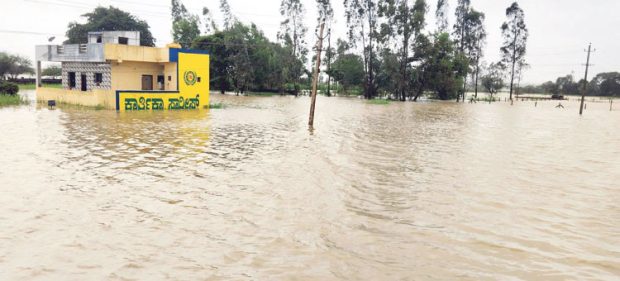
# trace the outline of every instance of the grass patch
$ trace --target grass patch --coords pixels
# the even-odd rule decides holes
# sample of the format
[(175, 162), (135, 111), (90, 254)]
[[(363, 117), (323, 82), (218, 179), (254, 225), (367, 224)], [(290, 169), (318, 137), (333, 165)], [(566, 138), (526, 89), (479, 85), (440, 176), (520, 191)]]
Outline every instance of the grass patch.
[(498, 102), (502, 100), (500, 98), (492, 97), (487, 97), (489, 96), (485, 97), (481, 99), (477, 99), (478, 102)]
[(386, 105), (390, 104), (390, 101), (382, 99), (375, 99), (367, 101), (368, 104), (381, 105)]
[(250, 96), (260, 96), (269, 97), (277, 95), (281, 95), (277, 93), (267, 92), (248, 92), (247, 95)]
[[(20, 90), (35, 90), (36, 88), (36, 84), (20, 84), (18, 85)], [(62, 88), (62, 84), (42, 84), (42, 87), (45, 88), (56, 88), (58, 89)]]
[(18, 95), (8, 95), (0, 94), (0, 107), (5, 106), (12, 106), (19, 105), (28, 104), (28, 101), (22, 97)]
[(203, 107), (206, 109), (221, 109), (225, 108), (225, 105), (222, 103), (213, 103), (209, 104), (210, 105)]

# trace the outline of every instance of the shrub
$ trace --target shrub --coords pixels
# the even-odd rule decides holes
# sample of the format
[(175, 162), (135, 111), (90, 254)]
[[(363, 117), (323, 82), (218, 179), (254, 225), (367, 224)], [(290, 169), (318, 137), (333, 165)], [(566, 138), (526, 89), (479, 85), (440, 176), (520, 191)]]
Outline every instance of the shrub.
[(11, 95), (15, 95), (18, 93), (19, 89), (18, 85), (14, 83), (8, 82), (0, 81), (0, 94)]

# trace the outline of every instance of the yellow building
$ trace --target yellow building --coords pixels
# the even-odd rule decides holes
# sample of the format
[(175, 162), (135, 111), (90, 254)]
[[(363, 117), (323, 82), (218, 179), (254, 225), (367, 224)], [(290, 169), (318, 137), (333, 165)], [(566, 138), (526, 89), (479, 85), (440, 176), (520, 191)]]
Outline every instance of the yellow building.
[[(164, 48), (160, 48), (139, 46), (140, 33), (131, 31), (113, 31), (109, 32), (89, 32), (88, 44), (56, 45), (48, 45), (36, 46), (37, 74), (37, 100), (42, 101), (54, 100), (58, 102), (88, 106), (97, 106), (121, 111), (140, 110), (160, 110), (199, 109), (209, 105), (209, 55), (204, 51), (183, 49), (177, 44), (171, 44)], [(45, 88), (40, 86), (41, 61), (62, 62), (62, 89)]]

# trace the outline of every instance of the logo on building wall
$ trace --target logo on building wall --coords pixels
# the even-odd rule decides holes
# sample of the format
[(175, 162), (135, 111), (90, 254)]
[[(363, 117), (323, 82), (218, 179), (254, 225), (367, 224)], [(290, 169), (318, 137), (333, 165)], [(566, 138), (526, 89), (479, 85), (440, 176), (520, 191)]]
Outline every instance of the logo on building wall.
[(191, 71), (186, 71), (184, 74), (184, 83), (185, 81), (186, 85), (191, 86), (195, 84), (197, 79), (197, 76), (195, 72)]

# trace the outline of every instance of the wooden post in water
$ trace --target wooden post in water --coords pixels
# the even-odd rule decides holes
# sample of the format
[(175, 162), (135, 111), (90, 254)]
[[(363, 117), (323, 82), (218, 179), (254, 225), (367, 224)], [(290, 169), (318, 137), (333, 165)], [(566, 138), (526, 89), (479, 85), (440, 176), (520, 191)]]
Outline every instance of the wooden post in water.
[(323, 20), (320, 27), (320, 33), (318, 37), (317, 49), (316, 64), (314, 71), (313, 77), (312, 90), (311, 107), (310, 108), (309, 123), (308, 123), (310, 127), (313, 127), (315, 108), (316, 104), (317, 88), (321, 60), (321, 56), (323, 39), (324, 26), (325, 24)]
[(590, 64), (591, 44), (590, 42), (587, 52), (588, 53), (587, 57), (587, 60), (585, 74), (583, 89), (581, 101), (580, 111), (580, 115), (582, 115), (583, 114), (585, 98), (586, 93), (587, 89), (588, 80), (588, 72)]

